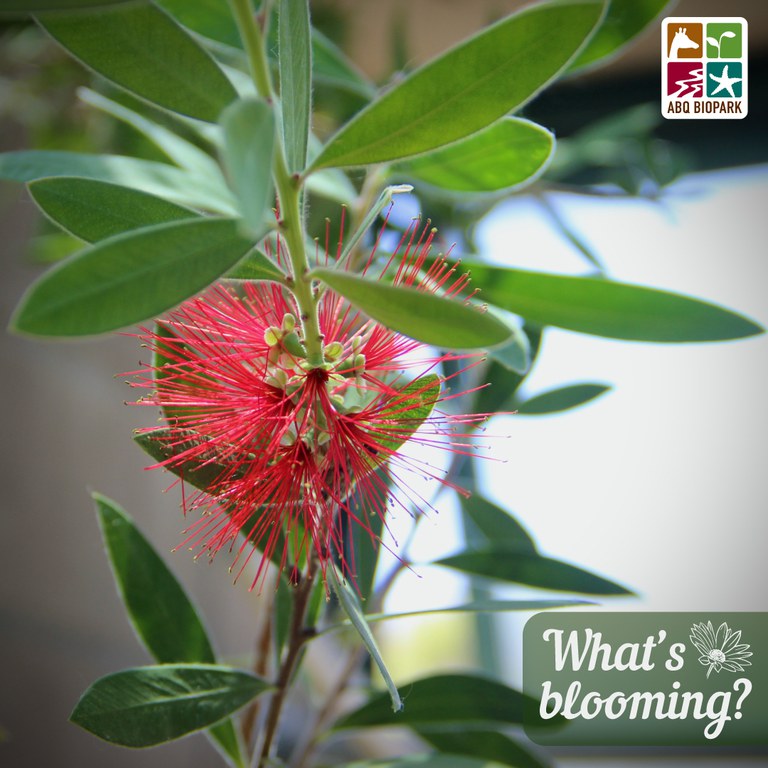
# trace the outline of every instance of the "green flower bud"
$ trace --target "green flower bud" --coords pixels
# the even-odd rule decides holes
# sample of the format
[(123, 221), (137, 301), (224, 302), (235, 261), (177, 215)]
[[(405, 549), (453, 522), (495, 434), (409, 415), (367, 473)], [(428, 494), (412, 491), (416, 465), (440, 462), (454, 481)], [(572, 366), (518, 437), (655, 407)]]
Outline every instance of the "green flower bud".
[(282, 345), (285, 350), (295, 357), (305, 358), (306, 354), (306, 351), (299, 338), (298, 334), (294, 331), (289, 331), (282, 339)]
[(337, 341), (335, 341), (325, 346), (324, 351), (326, 359), (330, 361), (334, 361), (338, 359), (342, 354), (344, 350), (343, 344)]
[(281, 329), (274, 326), (270, 326), (264, 333), (264, 340), (266, 344), (270, 347), (275, 347), (279, 342), (283, 334)]

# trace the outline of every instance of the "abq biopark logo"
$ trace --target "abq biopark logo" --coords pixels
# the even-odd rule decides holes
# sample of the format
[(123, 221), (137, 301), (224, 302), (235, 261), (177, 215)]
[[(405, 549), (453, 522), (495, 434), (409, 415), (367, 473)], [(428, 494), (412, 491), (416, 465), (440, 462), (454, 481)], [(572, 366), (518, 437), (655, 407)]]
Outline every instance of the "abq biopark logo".
[(669, 119), (741, 119), (747, 115), (747, 21), (740, 17), (669, 17), (662, 22), (662, 115)]

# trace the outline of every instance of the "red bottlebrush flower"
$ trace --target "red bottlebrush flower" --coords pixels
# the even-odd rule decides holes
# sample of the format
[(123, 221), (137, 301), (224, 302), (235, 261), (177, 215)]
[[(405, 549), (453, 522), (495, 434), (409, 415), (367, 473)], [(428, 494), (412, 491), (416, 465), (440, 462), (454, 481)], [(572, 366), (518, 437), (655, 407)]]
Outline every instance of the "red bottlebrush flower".
[[(373, 515), (383, 518), (388, 503), (424, 510), (430, 504), (408, 486), (408, 474), (415, 472), (450, 485), (442, 474), (399, 450), (408, 439), (456, 453), (471, 453), (470, 432), (486, 415), (458, 416), (444, 411), (439, 404), (456, 396), (441, 386), (440, 365), (447, 360), (465, 360), (465, 369), (480, 361), (479, 353), (438, 353), (365, 317), (331, 290), (325, 290), (318, 302), (318, 321), (324, 344), (325, 363), (317, 368), (308, 364), (296, 322), (298, 310), (291, 292), (277, 283), (220, 284), (172, 312), (152, 331), (144, 329), (140, 337), (156, 356), (131, 385), (153, 390), (139, 403), (161, 407), (166, 426), (161, 430), (144, 430), (143, 439), (156, 442), (152, 454), (163, 458), (156, 466), (165, 466), (202, 490), (184, 501), (185, 512), (202, 509), (204, 515), (188, 529), (185, 544), (213, 555), (224, 548), (234, 551), (238, 576), (257, 548), (263, 553), (252, 587), (263, 577), (271, 558), (281, 569), (298, 564), (311, 548), (317, 553), (323, 572), (332, 553), (343, 554), (344, 521), (363, 526), (373, 537), (370, 521)], [(415, 226), (410, 228), (380, 274), (394, 275), (394, 283), (457, 297), (469, 280), (466, 275), (457, 276), (443, 257), (426, 261), (434, 233), (416, 234)], [(345, 574), (354, 581), (354, 564), (341, 560)], [(372, 271), (375, 248), (363, 271)]]

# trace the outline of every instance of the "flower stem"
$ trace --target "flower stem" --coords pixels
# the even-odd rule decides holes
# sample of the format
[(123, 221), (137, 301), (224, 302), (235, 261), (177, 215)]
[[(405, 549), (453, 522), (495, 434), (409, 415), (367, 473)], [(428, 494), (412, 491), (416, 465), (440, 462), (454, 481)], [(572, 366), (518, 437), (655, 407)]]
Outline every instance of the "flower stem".
[(306, 574), (296, 589), (288, 639), (288, 646), (279, 670), (274, 693), (271, 699), (264, 730), (264, 738), (257, 768), (263, 768), (268, 764), (282, 709), (290, 682), (304, 646), (310, 636), (305, 630), (305, 617), (314, 585), (319, 563), (316, 557), (310, 555)]
[[(290, 257), (294, 281), (291, 289), (299, 307), (305, 347), (309, 364), (313, 366), (320, 366), (324, 362), (323, 349), (323, 338), (319, 326), (316, 298), (313, 294), (305, 243), (304, 222), (301, 210), (301, 177), (290, 173), (287, 166), (282, 136), (279, 131), (276, 137), (272, 172), (279, 200), (280, 226)], [(263, 30), (255, 17), (249, 0), (230, 0), (230, 4), (246, 50), (252, 78), (261, 97), (278, 109), (278, 102), (275, 98), (264, 42)]]

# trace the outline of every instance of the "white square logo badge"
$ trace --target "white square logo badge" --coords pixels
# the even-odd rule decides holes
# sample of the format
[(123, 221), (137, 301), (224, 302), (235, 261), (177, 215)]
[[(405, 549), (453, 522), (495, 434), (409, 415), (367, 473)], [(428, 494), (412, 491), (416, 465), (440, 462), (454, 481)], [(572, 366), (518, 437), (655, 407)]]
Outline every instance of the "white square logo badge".
[(741, 17), (668, 17), (663, 20), (661, 30), (661, 59), (662, 63), (661, 102), (662, 116), (668, 119), (741, 119), (746, 116), (748, 104), (748, 59), (747, 55), (748, 33), (747, 21)]

